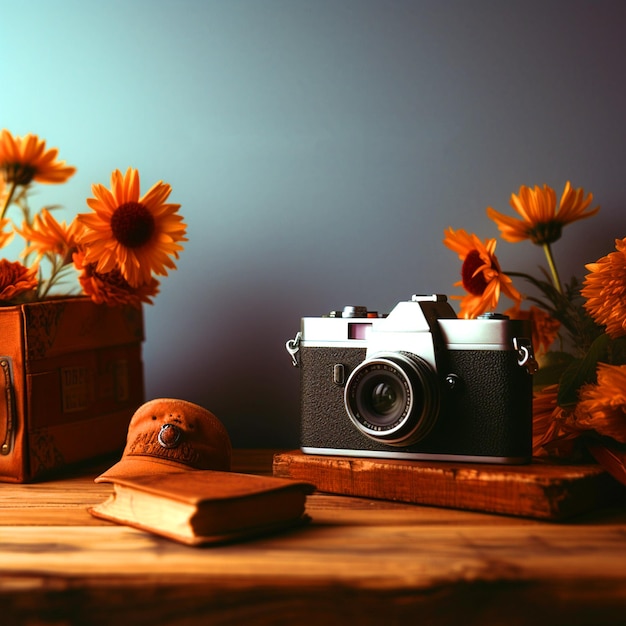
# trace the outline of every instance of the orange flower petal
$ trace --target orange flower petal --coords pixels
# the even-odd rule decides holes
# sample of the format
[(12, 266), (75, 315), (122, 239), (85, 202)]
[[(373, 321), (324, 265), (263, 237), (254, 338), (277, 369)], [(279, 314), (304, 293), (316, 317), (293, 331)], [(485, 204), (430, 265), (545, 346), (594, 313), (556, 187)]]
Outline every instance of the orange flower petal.
[(95, 213), (89, 214), (80, 214), (78, 218), (85, 228), (80, 240), (84, 254), (85, 265), (93, 264), (98, 273), (106, 273), (118, 268), (124, 279), (133, 287), (150, 284), (153, 274), (166, 275), (168, 270), (177, 267), (171, 258), (178, 258), (178, 253), (182, 248), (181, 242), (186, 241), (186, 226), (177, 212), (181, 205), (164, 203), (171, 192), (171, 186), (161, 181), (152, 186), (144, 196), (140, 198), (140, 180), (138, 171), (129, 167), (124, 175), (117, 169), (111, 174), (111, 190), (101, 185), (92, 186), (93, 197), (86, 202)]
[(616, 240), (616, 251), (586, 266), (590, 273), (585, 277), (581, 294), (586, 299), (584, 306), (597, 324), (606, 328), (606, 332), (613, 338), (626, 335), (626, 239)]
[(24, 137), (14, 137), (6, 128), (0, 134), (0, 169), (6, 182), (22, 185), (26, 185), (33, 181), (44, 183), (63, 183), (75, 173), (76, 168), (72, 166), (67, 166), (64, 161), (57, 161), (58, 148), (46, 149), (46, 142), (35, 135), (29, 134)]
[(518, 304), (522, 297), (513, 286), (511, 279), (501, 271), (495, 252), (496, 244), (496, 239), (489, 239), (483, 242), (474, 234), (470, 234), (462, 229), (455, 231), (449, 227), (444, 231), (444, 244), (458, 254), (463, 263), (461, 271), (462, 277), (461, 284), (469, 294), (461, 299), (459, 316), (466, 318), (474, 318), (487, 311), (492, 311), (497, 308), (501, 292)]
[(487, 207), (487, 214), (497, 225), (503, 238), (512, 242), (516, 242), (528, 239), (539, 245), (552, 243), (560, 238), (563, 226), (578, 220), (590, 217), (599, 211), (599, 206), (591, 210), (587, 210), (594, 197), (589, 193), (585, 199), (583, 188), (573, 190), (569, 181), (565, 185), (558, 209), (554, 190), (547, 185), (531, 188), (524, 186), (520, 187), (519, 194), (511, 194), (510, 205), (523, 219), (519, 220), (495, 211), (492, 207)]

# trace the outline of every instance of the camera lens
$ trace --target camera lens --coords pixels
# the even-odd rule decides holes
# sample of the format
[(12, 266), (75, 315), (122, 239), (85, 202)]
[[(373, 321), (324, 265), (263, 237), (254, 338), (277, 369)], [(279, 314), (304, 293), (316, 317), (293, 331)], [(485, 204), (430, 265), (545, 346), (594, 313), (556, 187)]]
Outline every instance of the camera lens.
[(398, 408), (399, 404), (398, 399), (399, 395), (394, 385), (387, 382), (380, 382), (375, 385), (371, 391), (371, 406), (376, 413), (382, 415), (387, 415), (393, 412), (394, 408)]
[(394, 377), (387, 371), (372, 366), (359, 380), (358, 387), (355, 388), (352, 403), (356, 409), (355, 413), (365, 418), (370, 423), (380, 428), (388, 428), (404, 415), (407, 403), (407, 391), (402, 381)]
[(346, 409), (351, 420), (363, 434), (387, 444), (406, 446), (422, 439), (429, 433), (437, 419), (439, 408), (439, 390), (434, 372), (427, 362), (415, 355), (403, 352), (381, 355), (363, 362), (351, 374), (346, 385), (344, 398)]

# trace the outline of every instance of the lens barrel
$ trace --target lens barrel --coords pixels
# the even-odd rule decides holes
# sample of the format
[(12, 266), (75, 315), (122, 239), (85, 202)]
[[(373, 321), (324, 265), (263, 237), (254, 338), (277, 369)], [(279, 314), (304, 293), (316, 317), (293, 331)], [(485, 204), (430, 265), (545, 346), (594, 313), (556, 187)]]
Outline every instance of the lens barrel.
[(344, 404), (349, 417), (358, 429), (368, 437), (390, 445), (406, 446), (421, 440), (429, 433), (436, 422), (439, 412), (440, 398), (436, 375), (430, 365), (423, 359), (416, 355), (405, 352), (379, 354), (363, 362), (354, 369), (347, 381), (344, 394)]

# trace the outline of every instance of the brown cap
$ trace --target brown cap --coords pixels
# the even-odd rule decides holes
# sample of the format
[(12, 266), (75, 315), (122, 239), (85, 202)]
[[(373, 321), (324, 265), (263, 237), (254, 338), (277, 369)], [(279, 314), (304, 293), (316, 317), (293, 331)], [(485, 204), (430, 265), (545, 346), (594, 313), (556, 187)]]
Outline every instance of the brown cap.
[(156, 399), (143, 404), (134, 414), (129, 425), (126, 445), (121, 460), (95, 479), (96, 482), (110, 482), (118, 477), (122, 478), (151, 474), (180, 472), (186, 470), (207, 470), (229, 471), (231, 458), (231, 443), (226, 429), (216, 416), (202, 407), (187, 401), (175, 399)]

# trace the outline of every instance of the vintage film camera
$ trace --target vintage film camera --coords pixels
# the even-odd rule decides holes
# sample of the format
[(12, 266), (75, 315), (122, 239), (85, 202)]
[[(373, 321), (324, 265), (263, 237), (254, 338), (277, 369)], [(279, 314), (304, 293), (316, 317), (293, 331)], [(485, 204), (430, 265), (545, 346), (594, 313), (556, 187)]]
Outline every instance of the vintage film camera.
[(388, 316), (380, 316), (361, 307), (347, 307), (326, 317), (303, 317), (300, 332), (286, 346), (301, 374), (301, 448), (304, 453), (348, 456), (518, 464), (530, 462), (532, 445), (532, 375), (537, 369), (532, 347), (530, 323), (495, 314), (488, 314), (472, 320), (458, 319), (444, 294), (427, 296), (415, 296), (396, 305)]

